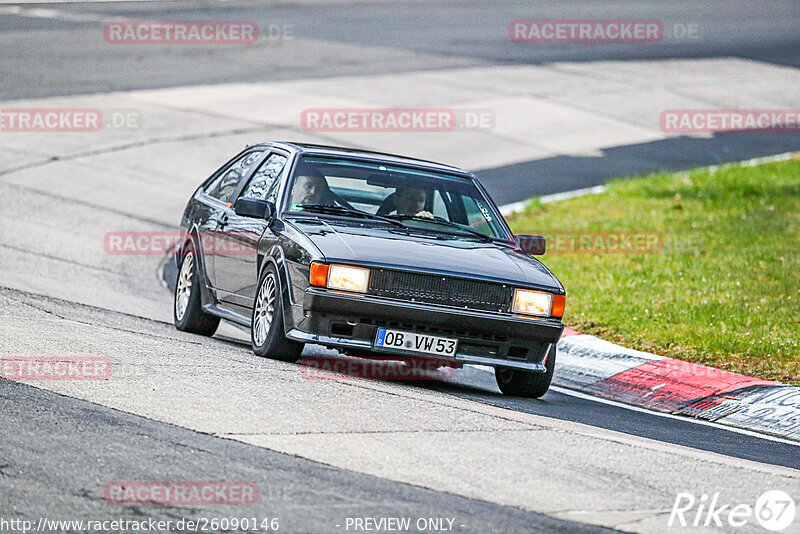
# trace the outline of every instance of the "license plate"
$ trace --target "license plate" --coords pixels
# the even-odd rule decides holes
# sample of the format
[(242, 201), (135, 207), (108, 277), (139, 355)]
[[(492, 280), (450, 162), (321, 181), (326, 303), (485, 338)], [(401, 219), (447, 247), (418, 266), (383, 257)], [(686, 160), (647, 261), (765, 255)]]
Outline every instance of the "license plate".
[(458, 342), (456, 339), (449, 338), (383, 328), (379, 328), (377, 334), (375, 342), (375, 347), (388, 348), (405, 351), (436, 355), (451, 356), (455, 356)]

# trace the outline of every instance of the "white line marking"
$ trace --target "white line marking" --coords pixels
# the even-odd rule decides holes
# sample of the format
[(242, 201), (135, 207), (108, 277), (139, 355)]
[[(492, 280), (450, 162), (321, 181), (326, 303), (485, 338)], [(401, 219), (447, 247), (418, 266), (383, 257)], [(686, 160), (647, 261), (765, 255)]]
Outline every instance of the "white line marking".
[[(730, 162), (718, 165), (711, 165), (707, 167), (709, 173), (713, 173), (720, 169), (736, 167), (748, 167), (772, 162), (789, 160), (800, 156), (800, 152), (788, 152), (775, 155), (755, 158), (747, 160)], [(546, 204), (583, 196), (594, 194), (600, 194), (606, 191), (607, 187), (605, 184), (596, 186), (547, 195), (538, 198), (541, 204)], [(503, 205), (499, 207), (501, 214), (505, 217), (518, 212), (522, 212), (536, 197), (532, 197), (524, 200)]]
[(501, 206), (499, 206), (499, 210), (504, 217), (506, 217), (514, 213), (521, 212), (529, 205), (532, 199), (528, 199), (516, 202), (508, 204)]
[(601, 194), (607, 190), (607, 185), (598, 185), (596, 186), (558, 193), (543, 196), (539, 198), (539, 202), (543, 204), (552, 203), (572, 198), (595, 194)]
[(712, 173), (720, 169), (736, 167), (749, 167), (766, 163), (789, 160), (800, 156), (800, 152), (788, 152), (770, 156), (754, 158), (737, 162), (731, 162), (718, 165), (712, 165), (708, 167), (708, 171)]
[[(557, 193), (538, 197), (540, 203), (545, 204), (551, 203), (592, 194), (599, 194), (605, 192), (607, 188), (604, 184), (591, 187)], [(504, 205), (498, 208), (503, 216), (507, 216), (513, 213), (523, 211), (536, 196), (528, 199)]]
[(573, 390), (557, 386), (551, 385), (550, 389), (562, 394), (613, 406), (633, 411), (644, 413), (655, 416), (678, 420), (712, 427), (762, 439), (795, 446), (800, 446), (800, 442), (790, 440), (740, 428), (686, 416), (681, 416), (668, 413), (654, 411), (636, 406), (601, 398)]
[[(15, 15), (24, 17), (39, 18), (68, 21), (73, 22), (97, 22), (113, 19), (109, 17), (104, 15), (76, 13), (36, 7), (32, 8), (24, 8), (17, 6), (11, 6), (7, 7), (0, 7), (0, 15)], [(114, 20), (124, 20), (124, 17), (113, 17)]]
[(607, 515), (630, 514), (661, 514), (670, 513), (673, 509), (668, 509), (637, 510), (581, 510), (558, 512), (553, 515)]

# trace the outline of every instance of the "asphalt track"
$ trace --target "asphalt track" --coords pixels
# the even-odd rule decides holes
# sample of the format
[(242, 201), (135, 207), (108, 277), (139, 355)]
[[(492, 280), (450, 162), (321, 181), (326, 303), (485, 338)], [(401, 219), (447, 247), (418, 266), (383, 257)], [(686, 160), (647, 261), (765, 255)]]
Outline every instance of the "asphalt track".
[[(613, 1), (600, 3), (550, 0), (541, 2), (509, 1), (491, 3), (491, 10), (484, 1), (409, 2), (360, 2), (332, 1), (268, 2), (236, 0), (232, 1), (65, 4), (43, 5), (60, 14), (32, 13), (28, 17), (0, 17), (0, 38), (4, 47), (15, 51), (0, 58), (0, 94), (4, 99), (228, 82), (323, 77), (475, 65), (673, 58), (741, 57), (795, 67), (800, 66), (798, 24), (800, 5), (793, 1), (733, 2), (717, 0), (703, 2)], [(196, 19), (255, 20), (261, 28), (289, 26), (293, 46), (281, 46), (279, 40), (265, 40), (257, 47), (221, 47), (200, 51), (190, 48), (152, 56), (140, 47), (110, 46), (96, 38), (97, 23), (122, 17), (133, 19), (189, 20)], [(508, 40), (508, 22), (517, 19), (568, 18), (579, 19), (655, 19), (663, 22), (667, 31), (676, 25), (697, 25), (697, 37), (669, 37), (655, 47), (636, 44), (551, 45), (532, 47), (521, 46)]]
[[(59, 519), (106, 519), (114, 508), (96, 496), (93, 480), (230, 480), (255, 482), (260, 490), (258, 505), (248, 507), (245, 517), (278, 518), (281, 532), (344, 532), (347, 517), (392, 517), (455, 518), (452, 529), (459, 532), (603, 532), (607, 529), (554, 519), (544, 515), (459, 497), (356, 473), (167, 425), (16, 383), (0, 380), (0, 404), (3, 414), (2, 498), (0, 516)], [(138, 506), (132, 518), (156, 517), (173, 520), (235, 516), (220, 506), (177, 506)]]
[[(546, 459), (540, 473), (525, 472), (540, 487), (570, 487), (577, 496), (552, 495), (553, 506), (543, 506), (526, 480), (492, 481), (495, 457), (467, 465), (452, 463), (418, 443), (432, 478), (417, 473), (416, 449), (405, 468), (387, 449), (385, 466), (377, 467), (373, 441), (338, 443), (345, 455), (357, 449), (359, 457), (336, 458), (307, 444), (296, 446), (254, 424), (252, 404), (241, 414), (267, 441), (247, 438), (247, 423), (232, 431), (190, 421), (208, 416), (194, 411), (169, 415), (142, 404), (140, 389), (111, 392), (40, 384), (53, 392), (0, 380), (1, 425), (0, 508), (1, 517), (104, 518), (119, 512), (102, 501), (102, 485), (111, 479), (255, 480), (265, 498), (247, 515), (279, 515), (288, 532), (338, 532), (341, 518), (370, 516), (457, 517), (463, 532), (595, 532), (592, 522), (642, 532), (666, 530), (664, 511), (672, 502), (644, 497), (635, 503), (625, 485), (674, 496), (675, 484), (731, 492), (742, 482), (756, 488), (797, 489), (798, 446), (716, 427), (642, 412), (553, 390), (540, 401), (501, 397), (488, 373), (466, 369), (447, 382), (373, 385), (387, 414), (406, 396), (488, 411), (501, 422), (507, 411), (548, 430), (550, 443), (565, 435), (568, 449), (581, 450), (597, 464), (581, 466), (567, 449)], [(0, 46), (11, 52), (0, 56), (0, 100), (248, 81), (285, 80), (489, 66), (634, 59), (742, 57), (789, 67), (800, 66), (799, 4), (792, 2), (706, 2), (686, 8), (661, 2), (594, 5), (560, 2), (491, 4), (464, 2), (421, 4), (380, 2), (359, 7), (340, 2), (276, 4), (267, 9), (255, 2), (156, 3), (41, 6), (44, 11), (0, 15)], [(177, 372), (202, 360), (180, 360), (182, 353), (208, 358), (209, 372), (233, 365), (260, 378), (265, 366), (274, 382), (291, 393), (289, 399), (272, 398), (289, 434), (300, 436), (290, 403), (328, 397), (326, 385), (291, 381), (298, 367), (269, 364), (253, 356), (232, 327), (210, 341), (176, 334), (168, 323), (169, 293), (157, 283), (154, 258), (99, 258), (88, 244), (98, 231), (136, 223), (161, 229), (179, 213), (161, 213), (150, 203), (153, 181), (141, 182), (140, 213), (133, 213), (60, 180), (46, 191), (13, 181), (13, 162), (4, 161), (11, 182), (0, 183), (3, 212), (0, 285), (0, 354), (91, 353), (104, 346), (132, 383), (141, 373), (137, 360)], [(642, 155), (664, 168), (685, 168), (700, 164), (778, 153), (798, 148), (797, 136), (729, 134), (703, 140), (679, 138), (607, 149), (602, 159), (568, 155), (484, 168), (481, 175), (501, 202), (591, 185), (611, 176), (653, 168)], [(226, 18), (292, 25), (296, 47), (264, 43), (260, 50), (229, 48), (167, 50), (162, 53), (106, 46), (96, 39), (98, 21), (120, 16), (147, 19)], [(658, 47), (612, 46), (522, 48), (511, 46), (506, 35), (508, 20), (535, 17), (654, 18), (701, 25), (703, 37), (697, 41), (668, 43)], [(418, 427), (409, 415), (409, 432), (436, 447), (435, 433), (470, 444), (471, 421)], [(233, 514), (215, 508), (125, 508), (124, 515), (170, 517)], [(524, 432), (497, 428), (475, 424), (495, 442), (520, 433), (497, 451), (519, 454)], [(591, 498), (613, 488), (630, 501), (624, 520), (613, 515), (623, 507), (609, 494), (606, 509)], [(178, 373), (173, 392), (168, 382), (144, 383), (171, 399), (189, 380)], [(535, 187), (505, 178), (532, 172), (544, 178)], [(42, 147), (9, 150), (25, 160), (48, 154)], [(526, 498), (497, 497), (485, 487), (514, 488)], [(378, 428), (385, 421), (370, 421), (363, 435), (400, 432)], [(686, 463), (666, 466), (655, 451), (667, 451)], [(211, 383), (231, 403), (242, 403), (242, 391), (219, 389)], [(603, 455), (631, 454), (629, 465), (622, 468)], [(160, 191), (189, 190), (191, 182), (164, 185)], [(337, 413), (335, 421), (360, 421), (364, 415)], [(358, 399), (363, 388), (350, 387), (339, 390)], [(719, 478), (703, 468), (719, 461)], [(658, 475), (682, 468), (669, 482)], [(609, 442), (589, 441), (595, 430)], [(568, 479), (583, 468), (591, 477)], [(555, 472), (566, 479), (563, 486), (554, 485)], [(149, 313), (152, 302), (168, 313)], [(470, 472), (484, 487), (472, 487)]]
[[(774, 441), (755, 434), (744, 434), (680, 417), (669, 417), (646, 410), (594, 398), (562, 388), (554, 387), (541, 399), (534, 400), (503, 396), (500, 392), (490, 371), (469, 367), (458, 371), (452, 379), (428, 382), (407, 382), (410, 386), (424, 388), (449, 394), (507, 409), (585, 424), (605, 429), (764, 463), (797, 469), (800, 445), (790, 444), (782, 440)], [(232, 343), (247, 346), (246, 339), (242, 336), (225, 338)]]

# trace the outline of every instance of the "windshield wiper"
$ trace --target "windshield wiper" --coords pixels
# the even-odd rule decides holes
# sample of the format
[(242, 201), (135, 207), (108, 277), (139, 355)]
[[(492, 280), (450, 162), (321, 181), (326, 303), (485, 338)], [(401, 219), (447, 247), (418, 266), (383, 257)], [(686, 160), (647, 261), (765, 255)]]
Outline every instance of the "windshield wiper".
[(461, 231), (480, 238), (485, 241), (493, 241), (492, 237), (481, 232), (454, 222), (450, 221), (439, 216), (428, 217), (413, 215), (394, 214), (396, 215), (387, 215), (388, 218), (396, 220), (414, 220), (431, 223), (435, 223), (457, 229)]
[(374, 220), (379, 220), (397, 226), (404, 228), (409, 227), (398, 220), (377, 215), (364, 211), (352, 208), (341, 206), (318, 204), (294, 204), (291, 208), (303, 211), (325, 213), (358, 217)]

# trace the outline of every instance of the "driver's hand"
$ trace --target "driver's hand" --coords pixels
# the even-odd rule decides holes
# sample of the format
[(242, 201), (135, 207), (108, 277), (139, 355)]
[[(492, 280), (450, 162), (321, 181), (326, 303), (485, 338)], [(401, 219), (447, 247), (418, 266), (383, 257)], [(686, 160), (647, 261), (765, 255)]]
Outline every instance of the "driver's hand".
[(430, 218), (434, 218), (434, 216), (431, 212), (427, 211), (421, 211), (417, 213), (416, 212), (415, 216), (420, 217)]

